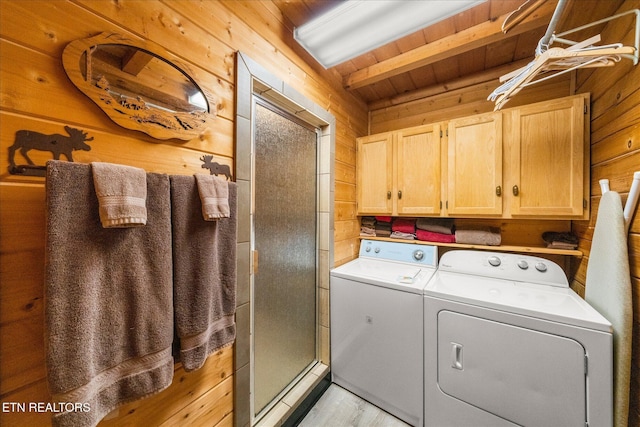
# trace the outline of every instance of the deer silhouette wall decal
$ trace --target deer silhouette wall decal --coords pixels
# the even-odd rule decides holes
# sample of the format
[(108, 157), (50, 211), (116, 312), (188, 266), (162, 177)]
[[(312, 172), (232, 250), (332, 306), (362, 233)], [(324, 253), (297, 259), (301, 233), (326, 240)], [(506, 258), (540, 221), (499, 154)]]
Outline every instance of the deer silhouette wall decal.
[(20, 153), (30, 166), (34, 166), (34, 163), (28, 155), (29, 150), (47, 151), (52, 153), (54, 160), (59, 160), (62, 154), (71, 162), (73, 161), (72, 152), (76, 150), (90, 151), (91, 147), (86, 142), (94, 140), (93, 137), (88, 138), (86, 133), (81, 130), (65, 126), (64, 128), (69, 135), (55, 134), (45, 134), (28, 130), (20, 130), (16, 132), (15, 137), (14, 144), (8, 148), (9, 154), (9, 173), (16, 173), (19, 168), (16, 167), (15, 156), (15, 152), (19, 150)]
[(227, 180), (231, 180), (231, 173), (229, 165), (223, 165), (216, 162), (212, 162), (213, 155), (204, 155), (199, 159), (204, 163), (201, 167), (209, 170), (211, 175), (217, 175), (221, 174), (225, 176)]

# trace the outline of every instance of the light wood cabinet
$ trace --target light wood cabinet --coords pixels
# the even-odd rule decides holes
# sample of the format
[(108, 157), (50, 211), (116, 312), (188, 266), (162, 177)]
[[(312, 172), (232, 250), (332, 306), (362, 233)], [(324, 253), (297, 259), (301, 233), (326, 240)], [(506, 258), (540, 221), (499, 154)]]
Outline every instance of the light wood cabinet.
[(441, 202), (440, 193), (441, 177), (441, 128), (439, 124), (421, 126), (388, 133), (359, 138), (357, 146), (357, 201), (359, 214), (414, 215), (422, 215), (439, 214)]
[(397, 173), (397, 182), (395, 195), (397, 196), (397, 206), (396, 210), (398, 215), (427, 215), (440, 213), (441, 197), (441, 124), (433, 124), (399, 131), (396, 135), (395, 166)]
[(357, 144), (357, 181), (356, 185), (358, 214), (387, 214), (391, 216), (393, 207), (392, 193), (393, 189), (393, 132), (359, 138)]
[(449, 215), (481, 215), (494, 216), (502, 214), (502, 165), (503, 161), (502, 138), (502, 113), (493, 113), (452, 120), (448, 122), (448, 157), (447, 186), (447, 210)]
[(444, 122), (359, 138), (357, 146), (357, 210), (359, 215), (436, 216), (502, 218), (586, 219), (589, 215), (589, 94), (583, 94), (501, 111), (454, 119)]
[(587, 211), (589, 184), (587, 179), (589, 175), (588, 150), (588, 122), (587, 117), (588, 97), (576, 96), (513, 109), (509, 112), (511, 121), (511, 130), (509, 134), (511, 172), (508, 191), (511, 196), (510, 213), (515, 216), (544, 216), (581, 218)]

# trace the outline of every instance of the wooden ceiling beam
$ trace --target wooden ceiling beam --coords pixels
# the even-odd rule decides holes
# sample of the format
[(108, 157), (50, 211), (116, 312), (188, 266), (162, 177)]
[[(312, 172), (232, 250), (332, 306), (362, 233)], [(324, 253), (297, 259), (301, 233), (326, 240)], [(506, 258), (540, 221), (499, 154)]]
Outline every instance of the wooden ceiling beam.
[(525, 66), (533, 60), (533, 56), (528, 58), (482, 71), (477, 73), (442, 83), (433, 85), (397, 95), (393, 97), (379, 100), (368, 103), (369, 109), (371, 111), (407, 103), (421, 99), (453, 91), (488, 82), (494, 82), (496, 87), (500, 85), (499, 77), (505, 74)]
[(551, 16), (555, 9), (556, 1), (547, 1), (533, 13), (516, 26), (511, 29), (506, 36), (502, 31), (502, 24), (507, 15), (503, 15), (493, 21), (488, 21), (425, 45), (351, 73), (344, 78), (343, 84), (346, 89), (357, 89), (389, 78), (490, 44), (517, 35), (548, 25)]

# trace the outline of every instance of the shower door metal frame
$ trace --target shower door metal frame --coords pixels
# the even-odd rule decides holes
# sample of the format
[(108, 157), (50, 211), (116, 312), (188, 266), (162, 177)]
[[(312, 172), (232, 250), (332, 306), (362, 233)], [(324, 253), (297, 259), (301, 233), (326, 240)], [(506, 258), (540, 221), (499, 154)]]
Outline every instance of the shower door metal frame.
[[(320, 202), (320, 181), (316, 179), (315, 202), (316, 206), (315, 227), (315, 258), (314, 262), (315, 274), (315, 328), (314, 332), (315, 350), (314, 359), (282, 390), (263, 409), (256, 413), (255, 406), (255, 338), (254, 323), (256, 304), (251, 304), (251, 351), (250, 355), (251, 377), (251, 406), (252, 424), (258, 421), (274, 407), (280, 400), (288, 392), (308, 373), (316, 366), (320, 359), (319, 346), (319, 261), (318, 257), (320, 237), (320, 221), (318, 209)], [(311, 131), (315, 132), (316, 138), (316, 178), (318, 173), (320, 158), (320, 145), (321, 129), (305, 121), (254, 93), (252, 107), (252, 116), (256, 117), (255, 111), (256, 105), (266, 108), (290, 121)], [(255, 222), (255, 185), (252, 185), (251, 192), (251, 247), (252, 253), (256, 253)], [(255, 125), (252, 130), (252, 176), (255, 177), (256, 148)], [(251, 276), (251, 301), (255, 301), (254, 297), (255, 271)]]

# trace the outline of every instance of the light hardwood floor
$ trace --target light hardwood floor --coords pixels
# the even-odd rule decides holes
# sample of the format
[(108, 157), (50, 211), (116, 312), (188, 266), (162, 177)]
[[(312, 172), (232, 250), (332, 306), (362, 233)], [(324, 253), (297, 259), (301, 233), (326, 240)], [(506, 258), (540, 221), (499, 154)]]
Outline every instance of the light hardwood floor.
[(335, 384), (331, 385), (305, 417), (299, 425), (299, 427), (409, 427), (409, 425), (399, 420), (391, 415)]

